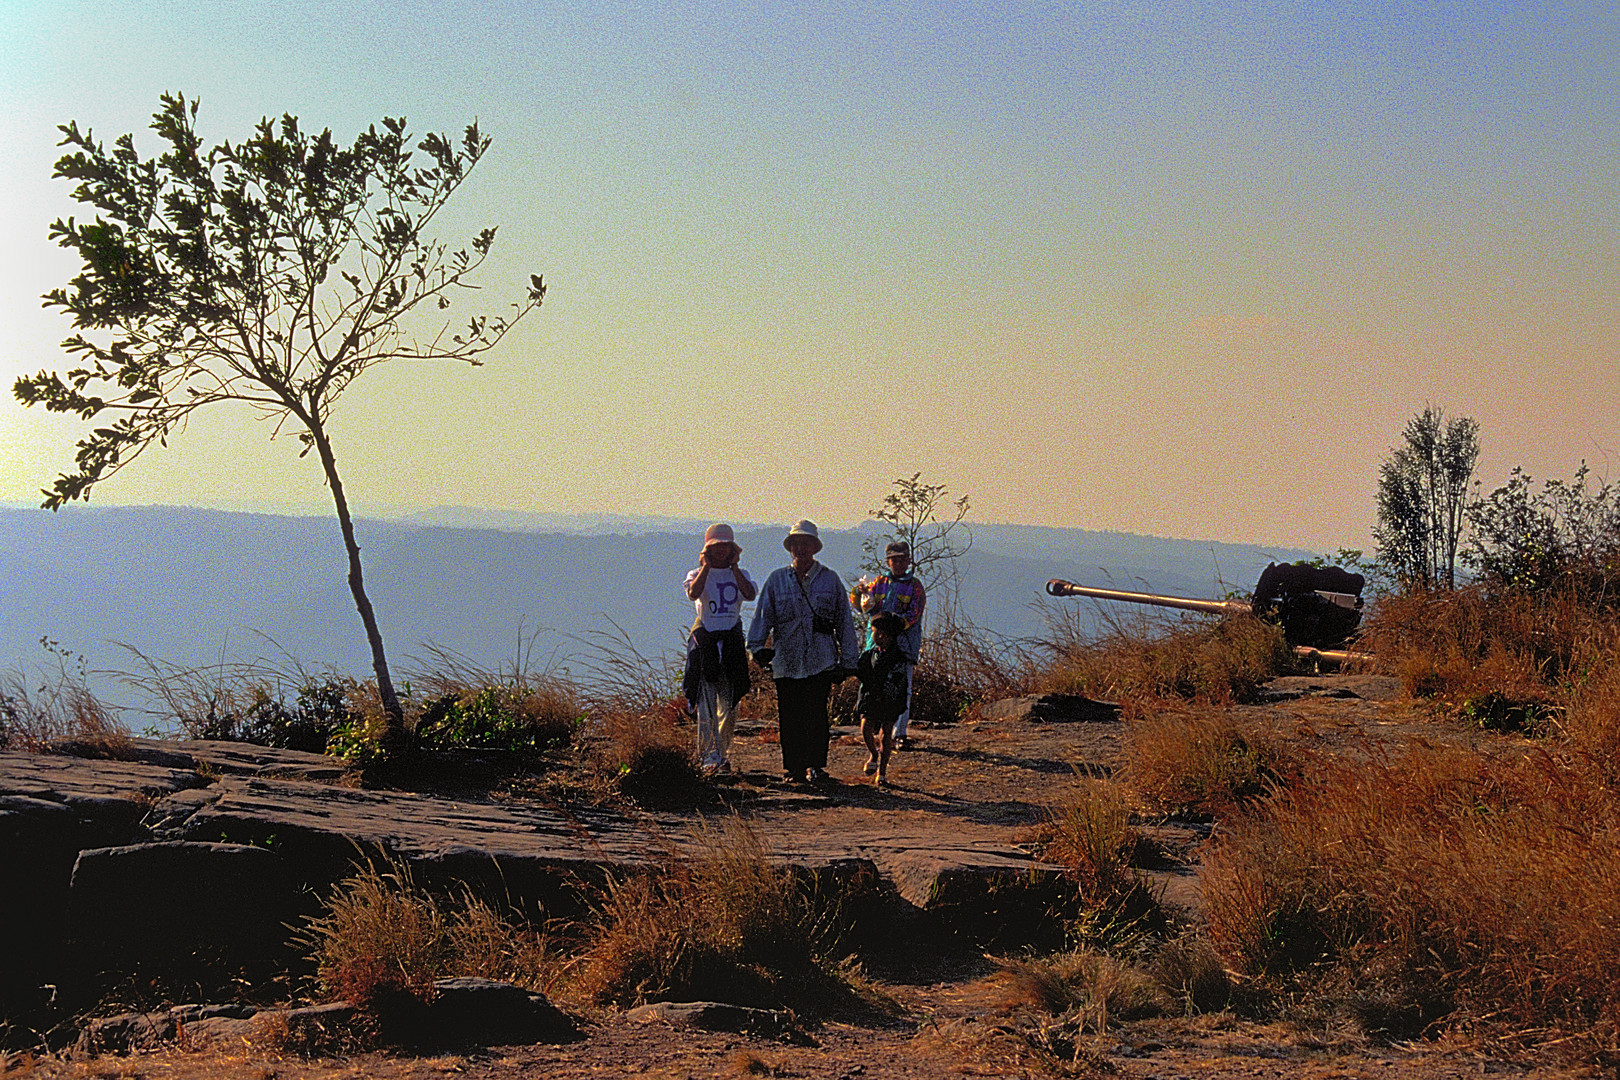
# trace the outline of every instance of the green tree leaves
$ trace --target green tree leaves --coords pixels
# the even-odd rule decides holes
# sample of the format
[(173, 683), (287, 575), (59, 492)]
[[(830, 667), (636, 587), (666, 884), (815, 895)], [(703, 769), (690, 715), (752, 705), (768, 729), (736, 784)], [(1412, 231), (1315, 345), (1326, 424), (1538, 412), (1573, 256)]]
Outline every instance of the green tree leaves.
[(1379, 561), (1391, 569), (1399, 583), (1409, 588), (1454, 587), (1458, 548), (1465, 527), (1469, 492), (1479, 454), (1478, 423), (1470, 418), (1446, 418), (1442, 409), (1427, 404), (1421, 413), (1409, 420), (1403, 432), (1403, 442), (1380, 465), (1377, 495), (1377, 521), (1374, 532)]

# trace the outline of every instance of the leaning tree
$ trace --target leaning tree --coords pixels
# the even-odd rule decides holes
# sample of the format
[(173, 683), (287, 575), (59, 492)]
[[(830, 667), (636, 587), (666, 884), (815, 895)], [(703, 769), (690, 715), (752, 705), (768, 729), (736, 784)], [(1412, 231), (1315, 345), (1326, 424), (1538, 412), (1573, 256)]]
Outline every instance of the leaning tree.
[(369, 368), (394, 359), (445, 359), (475, 364), (544, 299), (544, 281), (531, 274), (526, 296), (503, 315), (476, 314), (454, 333), (446, 310), (492, 252), (496, 229), (482, 229), (465, 248), (451, 248), (428, 235), (431, 224), (491, 144), (473, 123), (458, 144), (443, 134), (428, 134), (412, 147), (404, 118), (385, 118), (345, 148), (328, 131), (307, 134), (294, 116), (261, 120), (249, 140), (204, 148), (196, 130), (197, 102), (165, 93), (151, 126), (167, 147), (161, 155), (142, 159), (128, 133), (107, 149), (73, 121), (60, 128), (65, 148), (52, 177), (75, 181), (74, 200), (93, 209), (93, 221), (56, 220), (49, 235), (82, 259), (81, 273), (43, 299), (70, 316), (75, 333), (62, 344), (78, 366), (18, 379), (13, 390), (18, 400), (97, 423), (77, 444), (75, 467), (44, 490), (44, 508), (59, 509), (183, 427), (194, 411), (220, 402), (241, 402), (293, 431), (320, 462), (347, 550), (349, 587), (366, 632), (391, 743), (405, 730), (373, 608), (365, 591), (358, 543), (329, 435), (331, 410), (340, 393)]

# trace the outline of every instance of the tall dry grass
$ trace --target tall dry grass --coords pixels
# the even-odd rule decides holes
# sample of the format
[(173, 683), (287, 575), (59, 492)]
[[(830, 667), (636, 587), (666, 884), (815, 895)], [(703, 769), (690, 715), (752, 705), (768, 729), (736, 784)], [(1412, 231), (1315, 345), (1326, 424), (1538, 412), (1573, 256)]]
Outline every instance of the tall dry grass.
[(1121, 788), (1107, 780), (1084, 781), (1072, 802), (1049, 812), (1048, 818), (1031, 831), (1030, 842), (1041, 859), (1062, 866), (1073, 889), (1076, 914), (1069, 931), (1074, 938), (1093, 944), (1113, 945), (1161, 928), (1164, 920), (1156, 892), (1136, 868), (1145, 838), (1131, 820), (1131, 808)]
[(504, 913), (467, 889), (455, 896), (436, 894), (419, 885), (405, 862), (384, 856), (364, 859), (328, 896), (324, 913), (308, 920), (293, 936), (313, 963), (320, 994), (328, 999), (349, 1001), (369, 1022), (360, 1026), (373, 1037), (413, 1016), (412, 1004), (431, 1000), (437, 979), (455, 976), (476, 976), (508, 982), (534, 990), (551, 991), (566, 968), (565, 959), (554, 949), (545, 928)]
[(1486, 756), (1460, 749), (1417, 748), (1403, 756), (1360, 765), (1324, 760), (1302, 781), (1227, 823), (1205, 863), (1204, 887), (1211, 933), (1230, 960), (1256, 980), (1336, 989), (1347, 1006), (1382, 1025), (1410, 1034), (1432, 1025), (1469, 1023), (1522, 1037), (1569, 1038), (1606, 1053), (1620, 1049), (1620, 985), (1612, 976), (1620, 967), (1620, 816), (1610, 789), (1573, 757), (1543, 751)]
[(1421, 592), (1383, 598), (1368, 623), (1364, 639), (1384, 667), (1399, 674), (1408, 693), (1455, 705), (1492, 691), (1527, 701), (1555, 701), (1561, 692), (1576, 688), (1613, 663), (1620, 645), (1620, 617), (1601, 606), (1593, 606), (1580, 591), (1569, 587), (1535, 594), (1476, 585), (1450, 592)]
[(1297, 754), (1282, 737), (1254, 722), (1245, 723), (1223, 711), (1162, 708), (1131, 722), (1125, 741), (1123, 778), (1160, 812), (1222, 819), (1296, 778), (1300, 765)]
[(130, 731), (115, 710), (102, 701), (90, 686), (84, 658), (48, 639), (42, 639), (41, 643), (53, 657), (50, 665), (28, 669), (20, 667), (0, 675), (0, 749), (40, 752), (56, 742), (69, 741), (109, 756), (117, 756), (129, 745)]

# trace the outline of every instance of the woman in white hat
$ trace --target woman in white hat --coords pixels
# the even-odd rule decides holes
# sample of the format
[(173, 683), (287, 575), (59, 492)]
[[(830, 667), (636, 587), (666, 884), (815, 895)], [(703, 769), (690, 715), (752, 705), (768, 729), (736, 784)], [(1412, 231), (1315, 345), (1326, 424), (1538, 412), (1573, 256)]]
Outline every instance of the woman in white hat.
[(815, 561), (822, 546), (815, 523), (802, 519), (793, 525), (782, 544), (792, 557), (789, 565), (773, 572), (762, 587), (748, 634), (748, 647), (762, 667), (770, 665), (777, 691), (780, 737), (784, 779), (791, 781), (825, 782), (829, 736), (828, 698), (834, 681), (853, 673), (859, 650), (849, 599), (837, 573)]

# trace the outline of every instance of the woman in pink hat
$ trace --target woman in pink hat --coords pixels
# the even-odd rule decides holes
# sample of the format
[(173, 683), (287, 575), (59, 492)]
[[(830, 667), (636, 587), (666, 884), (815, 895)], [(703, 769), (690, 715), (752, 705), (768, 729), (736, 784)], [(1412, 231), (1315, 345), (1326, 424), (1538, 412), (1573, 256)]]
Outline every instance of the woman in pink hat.
[(685, 593), (695, 603), (696, 615), (689, 641), (687, 691), (697, 717), (699, 763), (706, 774), (730, 771), (729, 753), (738, 703), (749, 689), (748, 659), (741, 622), (741, 603), (755, 599), (757, 589), (750, 575), (740, 567), (741, 550), (729, 525), (717, 523), (707, 529), (698, 567), (685, 576)]

